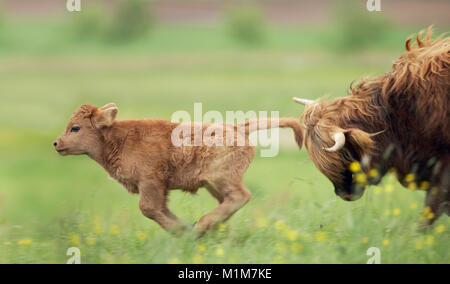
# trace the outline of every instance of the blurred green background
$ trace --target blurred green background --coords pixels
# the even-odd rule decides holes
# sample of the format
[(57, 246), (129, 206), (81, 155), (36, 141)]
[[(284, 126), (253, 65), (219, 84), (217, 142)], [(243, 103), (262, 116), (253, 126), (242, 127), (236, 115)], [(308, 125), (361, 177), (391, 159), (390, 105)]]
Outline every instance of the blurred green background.
[[(424, 193), (405, 190), (391, 177), (386, 178), (381, 186), (371, 188), (360, 201), (352, 203), (343, 202), (334, 195), (331, 183), (317, 171), (304, 150), (298, 151), (290, 131), (282, 131), (280, 154), (273, 158), (256, 158), (246, 175), (245, 182), (253, 194), (252, 201), (217, 231), (195, 241), (189, 237), (174, 238), (139, 213), (136, 196), (129, 195), (96, 164), (87, 157), (61, 157), (54, 152), (52, 142), (63, 130), (71, 113), (80, 105), (87, 103), (101, 105), (114, 101), (119, 107), (119, 119), (144, 118), (170, 119), (172, 113), (178, 110), (193, 111), (194, 102), (203, 102), (203, 111), (278, 110), (281, 116), (299, 117), (304, 108), (291, 102), (293, 96), (313, 99), (326, 95), (330, 98), (345, 95), (351, 81), (366, 75), (376, 76), (390, 70), (392, 62), (403, 52), (405, 38), (434, 23), (436, 34), (450, 30), (450, 3), (446, 1), (382, 1), (382, 12), (369, 13), (365, 8), (365, 1), (139, 1), (82, 1), (82, 12), (67, 13), (64, 1), (48, 0), (38, 1), (10, 0), (0, 2), (0, 263), (66, 263), (66, 249), (72, 246), (80, 247), (83, 263), (363, 263), (369, 260), (365, 250), (373, 246), (381, 248), (382, 263), (449, 263), (449, 218), (444, 216), (425, 234), (416, 231)], [(216, 206), (215, 201), (202, 189), (196, 197), (176, 191), (171, 193), (170, 207), (178, 215), (193, 223)]]

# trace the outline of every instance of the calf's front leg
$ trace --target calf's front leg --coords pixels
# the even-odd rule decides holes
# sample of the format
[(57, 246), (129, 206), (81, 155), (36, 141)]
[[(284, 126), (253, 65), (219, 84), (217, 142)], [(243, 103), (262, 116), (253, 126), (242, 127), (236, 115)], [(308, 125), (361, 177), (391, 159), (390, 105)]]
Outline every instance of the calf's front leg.
[(192, 228), (190, 224), (179, 218), (168, 209), (167, 204), (167, 199), (168, 191), (162, 182), (148, 181), (143, 183), (139, 188), (140, 193), (139, 208), (144, 216), (155, 221), (163, 228), (167, 231), (179, 236), (185, 231)]

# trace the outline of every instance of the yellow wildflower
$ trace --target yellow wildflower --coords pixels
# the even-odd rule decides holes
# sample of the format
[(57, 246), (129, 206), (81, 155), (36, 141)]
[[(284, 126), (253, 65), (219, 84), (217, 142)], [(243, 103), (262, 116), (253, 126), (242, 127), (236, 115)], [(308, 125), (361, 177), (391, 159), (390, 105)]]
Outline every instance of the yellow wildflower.
[(440, 234), (444, 232), (446, 228), (445, 225), (440, 225), (435, 228), (435, 232), (438, 234)]
[(394, 188), (393, 189), (393, 185), (389, 184), (388, 183), (385, 187), (385, 192), (388, 193), (392, 193)]
[(435, 237), (431, 235), (428, 235), (426, 238), (426, 239), (425, 243), (429, 246), (433, 245), (435, 241)]
[(426, 190), (430, 187), (430, 183), (427, 181), (422, 181), (420, 185), (420, 187), (422, 190)]
[(216, 251), (216, 255), (219, 257), (223, 257), (225, 253), (224, 249), (222, 248), (218, 248)]
[(369, 242), (369, 238), (367, 237), (363, 237), (362, 239), (362, 243), (365, 244), (367, 244)]
[(418, 204), (417, 203), (413, 203), (410, 205), (410, 209), (414, 210), (418, 208)]
[(204, 245), (200, 245), (197, 247), (197, 251), (202, 252), (206, 251), (206, 247)]
[(93, 219), (93, 230), (94, 234), (100, 234), (102, 233), (102, 229), (99, 217), (98, 216), (94, 216)]
[(119, 235), (120, 231), (120, 230), (119, 226), (115, 225), (111, 225), (110, 230), (110, 234), (113, 235)]
[(379, 174), (378, 175), (378, 170), (376, 169), (371, 169), (368, 174), (370, 176), (368, 177), (374, 178), (378, 176)]
[(94, 234), (98, 234), (97, 235), (102, 233), (102, 229), (100, 224), (94, 224), (93, 229)]
[(79, 235), (75, 234), (71, 236), (70, 239), (73, 246), (79, 246), (81, 241)]
[(218, 230), (220, 231), (224, 231), (226, 229), (226, 225), (222, 223), (221, 222), (218, 226)]
[(315, 241), (318, 242), (324, 242), (327, 238), (327, 233), (323, 232), (317, 232), (315, 235)]
[(401, 213), (401, 209), (397, 208), (395, 209), (394, 209), (392, 213), (394, 217), (395, 216), (399, 216)]
[(397, 172), (397, 169), (394, 167), (393, 167), (389, 169), (388, 172), (394, 174), (398, 173)]
[(354, 173), (361, 171), (361, 166), (359, 162), (355, 161), (356, 162), (352, 162), (349, 166), (350, 171)]
[(11, 243), (13, 242), (7, 241), (3, 243), (5, 246), (9, 246), (13, 244)]
[(417, 189), (417, 184), (414, 182), (410, 183), (409, 183), (407, 187), (409, 190), (413, 191)]
[(280, 220), (279, 220), (274, 223), (276, 224), (274, 224), (276, 229), (280, 231), (284, 230), (287, 227), (284, 221)]
[(22, 239), (17, 242), (18, 245), (31, 245), (33, 243), (32, 239), (26, 238), (28, 239)]
[(432, 211), (431, 207), (427, 206), (427, 208), (426, 206), (422, 212), (422, 217), (424, 217), (431, 220), (432, 219), (436, 216), (435, 215)]
[(390, 240), (389, 239), (385, 239), (382, 241), (382, 245), (387, 247), (388, 246), (390, 245)]
[(409, 175), (408, 173), (405, 177), (405, 181), (408, 182), (413, 182), (415, 179), (415, 175), (411, 173)]
[(168, 264), (182, 264), (181, 260), (180, 260), (177, 258), (171, 258), (173, 259), (169, 260)]
[(367, 183), (367, 176), (363, 173), (359, 173), (355, 175), (355, 181), (360, 184), (364, 184)]
[(204, 264), (205, 260), (204, 262), (204, 257), (200, 255), (194, 255), (192, 260), (194, 264)]
[(147, 234), (143, 231), (139, 231), (136, 236), (139, 241), (145, 241), (147, 238)]
[(87, 237), (86, 240), (86, 244), (89, 246), (94, 246), (96, 243), (96, 239), (92, 237)]
[(296, 241), (298, 239), (299, 235), (296, 231), (290, 230), (286, 232), (285, 235), (286, 238), (291, 241)]
[(415, 246), (416, 250), (417, 248), (418, 250), (423, 248), (424, 244), (425, 243), (421, 240), (420, 240), (416, 242)]
[(259, 217), (256, 219), (256, 223), (257, 227), (262, 228), (268, 227), (267, 226), (267, 220), (263, 217)]

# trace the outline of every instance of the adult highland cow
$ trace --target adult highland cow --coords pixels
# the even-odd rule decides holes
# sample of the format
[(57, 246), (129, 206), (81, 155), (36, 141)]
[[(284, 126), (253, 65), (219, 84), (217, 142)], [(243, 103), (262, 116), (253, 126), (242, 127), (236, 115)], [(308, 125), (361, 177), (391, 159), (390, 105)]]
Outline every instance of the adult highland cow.
[(326, 102), (321, 100), (315, 101), (293, 98), (297, 102), (307, 105), (302, 116), (305, 125), (304, 142), (311, 158), (320, 171), (329, 178), (334, 185), (336, 194), (345, 200), (350, 201), (360, 199), (367, 185), (379, 183), (382, 177), (390, 170), (395, 171), (400, 182), (407, 188), (427, 190), (424, 213), (425, 225), (430, 225), (444, 212), (449, 214), (450, 208), (450, 38), (441, 36), (438, 40), (431, 41), (431, 27), (423, 40), (420, 33), (416, 36), (416, 42), (412, 44), (412, 37), (406, 41), (407, 52), (394, 62), (392, 71), (375, 78), (366, 78), (350, 88), (349, 96)]

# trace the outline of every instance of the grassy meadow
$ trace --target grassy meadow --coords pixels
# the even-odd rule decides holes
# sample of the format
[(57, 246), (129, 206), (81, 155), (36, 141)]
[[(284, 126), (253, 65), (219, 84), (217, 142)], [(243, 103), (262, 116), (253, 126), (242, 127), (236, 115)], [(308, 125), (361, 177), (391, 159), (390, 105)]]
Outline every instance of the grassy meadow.
[[(196, 240), (189, 236), (176, 238), (163, 231), (157, 224), (141, 215), (138, 206), (138, 197), (129, 194), (98, 165), (85, 156), (61, 157), (53, 150), (52, 142), (61, 133), (74, 109), (84, 103), (100, 105), (115, 101), (119, 108), (118, 119), (145, 118), (169, 119), (174, 111), (186, 110), (192, 113), (194, 102), (203, 102), (203, 111), (217, 110), (223, 113), (228, 110), (278, 110), (281, 116), (299, 117), (304, 108), (291, 102), (291, 97), (296, 96), (313, 99), (327, 94), (330, 98), (345, 95), (351, 81), (366, 75), (379, 75), (389, 70), (392, 62), (402, 52), (405, 38), (419, 29), (392, 29), (384, 40), (361, 51), (344, 52), (331, 44), (338, 40), (338, 31), (332, 28), (315, 27), (301, 28), (274, 27), (268, 30), (266, 43), (258, 46), (242, 46), (233, 41), (222, 27), (175, 26), (156, 26), (146, 36), (128, 44), (112, 44), (92, 38), (80, 39), (70, 32), (70, 25), (53, 20), (22, 20), (11, 22), (0, 30), (0, 221), (0, 263), (66, 263), (66, 250), (73, 246), (81, 248), (81, 263), (367, 263), (366, 250), (371, 247), (381, 248), (381, 263), (450, 263), (449, 248), (450, 224), (448, 216), (442, 216), (428, 233), (418, 233), (417, 227), (425, 193), (401, 188), (392, 175), (387, 177), (380, 186), (369, 188), (361, 200), (351, 203), (336, 198), (331, 183), (317, 171), (304, 149), (300, 151), (294, 146), (291, 131), (283, 131), (280, 155), (272, 158), (256, 157), (245, 177), (245, 183), (253, 194), (252, 200), (216, 231)], [(195, 196), (173, 190), (170, 196), (170, 207), (176, 214), (192, 223), (216, 206), (215, 200), (203, 189)]]

